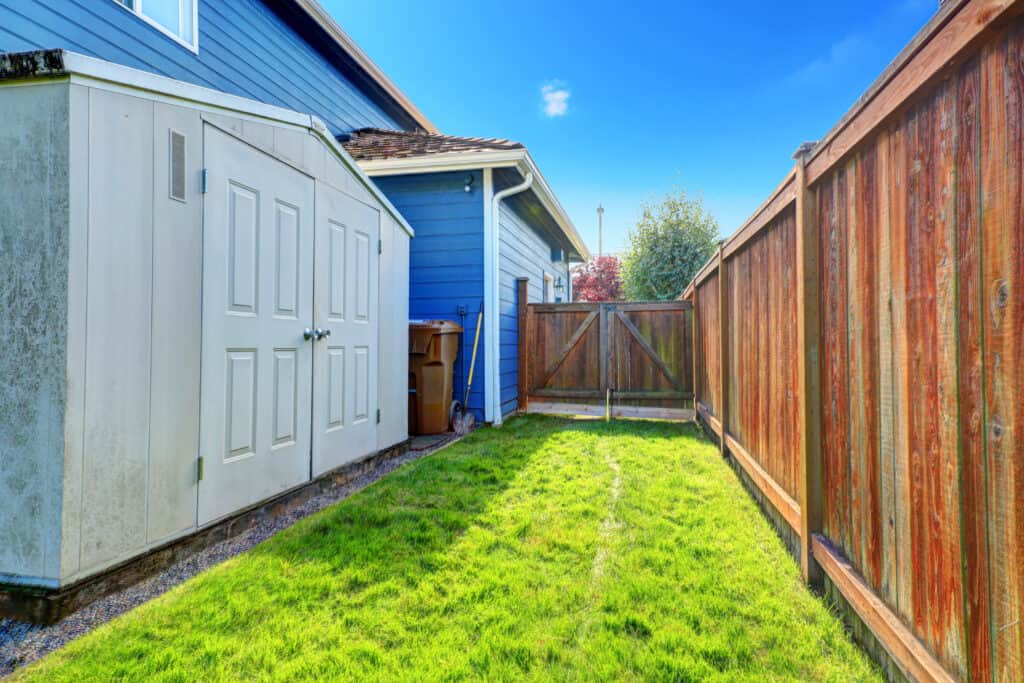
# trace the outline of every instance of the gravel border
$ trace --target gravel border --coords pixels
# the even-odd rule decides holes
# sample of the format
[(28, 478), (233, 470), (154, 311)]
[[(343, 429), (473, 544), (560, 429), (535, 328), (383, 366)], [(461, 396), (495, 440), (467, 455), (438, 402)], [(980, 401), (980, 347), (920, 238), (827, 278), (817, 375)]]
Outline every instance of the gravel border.
[(278, 515), (263, 520), (241, 534), (214, 545), (171, 566), (165, 570), (139, 583), (100, 599), (50, 626), (41, 626), (0, 618), (0, 677), (6, 677), (18, 668), (34, 662), (106, 622), (152, 599), (204, 571), (251, 548), (305, 518), (351, 496), (407, 463), (432, 454), (458, 441), (462, 438), (453, 435), (418, 450), (412, 447), (405, 454), (382, 463), (377, 469), (361, 476), (342, 486), (317, 496)]

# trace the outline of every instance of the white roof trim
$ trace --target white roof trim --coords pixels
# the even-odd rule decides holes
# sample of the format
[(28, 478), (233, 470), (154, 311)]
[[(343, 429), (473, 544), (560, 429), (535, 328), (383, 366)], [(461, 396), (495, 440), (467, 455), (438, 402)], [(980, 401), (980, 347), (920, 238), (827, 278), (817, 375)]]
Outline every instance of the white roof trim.
[(333, 18), (320, 4), (317, 0), (294, 0), (295, 4), (305, 11), (362, 69), (420, 125), (428, 132), (439, 133), (438, 129), (386, 75), (337, 23)]
[[(320, 119), (310, 114), (301, 113), (143, 71), (72, 52), (62, 51), (64, 72), (74, 80), (87, 79), (183, 101), (202, 109), (245, 116), (305, 128), (322, 140), (410, 236), (414, 235), (413, 228), (365, 172), (341, 146)], [(58, 72), (48, 76), (60, 76)]]
[(358, 161), (359, 164), (370, 177), (381, 177), (419, 173), (434, 173), (502, 167), (515, 167), (524, 177), (528, 172), (534, 175), (533, 191), (584, 260), (589, 260), (591, 255), (585, 243), (527, 150), (523, 149), (469, 152), (451, 152), (423, 155), (414, 157)]

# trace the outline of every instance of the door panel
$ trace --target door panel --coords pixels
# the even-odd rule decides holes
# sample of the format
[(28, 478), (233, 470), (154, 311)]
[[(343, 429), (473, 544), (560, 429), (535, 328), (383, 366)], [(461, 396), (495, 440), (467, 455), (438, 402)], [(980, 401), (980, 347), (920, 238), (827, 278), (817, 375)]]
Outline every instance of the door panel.
[(203, 329), (200, 454), (204, 459), (204, 477), (199, 489), (199, 524), (204, 524), (272, 496), (309, 479), (310, 468), (313, 343), (304, 339), (303, 331), (313, 320), (313, 280), (314, 182), (310, 178), (208, 125), (204, 132), (204, 157), (208, 175), (208, 191), (204, 198)]
[(331, 330), (331, 334), (316, 343), (314, 349), (314, 417), (313, 470), (316, 475), (373, 453), (376, 448), (377, 373), (377, 319), (379, 211), (322, 184), (317, 184), (315, 293), (316, 327)]

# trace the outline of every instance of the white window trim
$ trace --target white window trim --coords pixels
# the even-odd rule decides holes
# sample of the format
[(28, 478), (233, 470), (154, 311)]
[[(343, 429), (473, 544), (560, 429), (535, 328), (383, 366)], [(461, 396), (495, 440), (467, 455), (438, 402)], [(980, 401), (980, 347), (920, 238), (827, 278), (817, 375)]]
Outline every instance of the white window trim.
[(556, 294), (554, 287), (554, 276), (544, 271), (543, 276), (543, 291), (542, 296), (544, 303), (555, 303)]
[(198, 10), (199, 0), (192, 0), (192, 12), (193, 42), (188, 42), (159, 23), (142, 13), (142, 5), (145, 0), (134, 0), (135, 8), (130, 8), (119, 0), (111, 0), (120, 8), (154, 28), (161, 33), (197, 55), (199, 51), (199, 25)]

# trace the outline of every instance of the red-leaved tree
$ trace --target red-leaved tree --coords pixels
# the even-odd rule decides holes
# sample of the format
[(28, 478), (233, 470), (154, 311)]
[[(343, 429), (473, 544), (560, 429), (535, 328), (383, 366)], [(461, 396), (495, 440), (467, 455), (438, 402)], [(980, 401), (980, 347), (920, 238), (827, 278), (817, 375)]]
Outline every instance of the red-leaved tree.
[(609, 301), (616, 301), (622, 299), (622, 282), (620, 274), (621, 265), (619, 259), (613, 256), (602, 256), (588, 262), (577, 270), (573, 280), (573, 294), (576, 301), (600, 302)]

